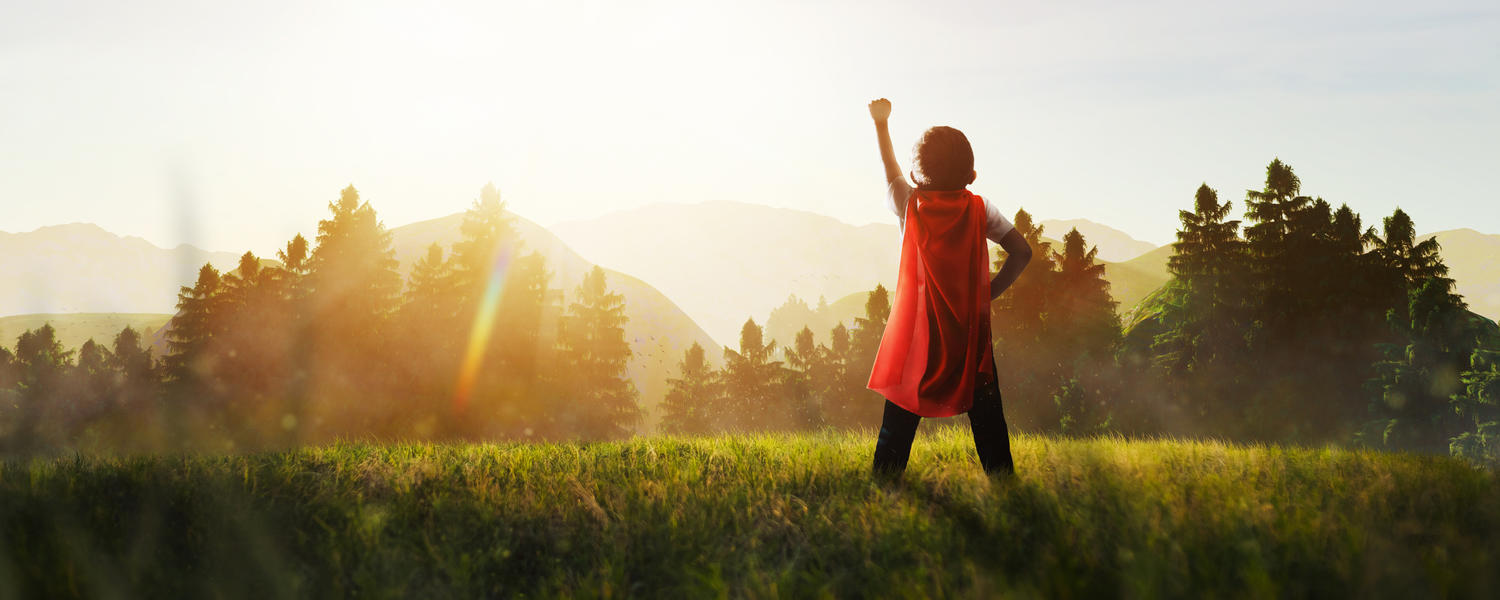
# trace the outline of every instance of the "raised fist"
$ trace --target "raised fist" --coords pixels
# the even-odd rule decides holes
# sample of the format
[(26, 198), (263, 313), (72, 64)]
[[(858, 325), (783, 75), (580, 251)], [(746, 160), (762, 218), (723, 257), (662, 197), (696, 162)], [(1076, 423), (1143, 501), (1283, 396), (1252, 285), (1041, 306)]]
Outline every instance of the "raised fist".
[(868, 108), (871, 116), (875, 121), (880, 122), (888, 120), (891, 110), (891, 102), (884, 98), (880, 98), (869, 103)]

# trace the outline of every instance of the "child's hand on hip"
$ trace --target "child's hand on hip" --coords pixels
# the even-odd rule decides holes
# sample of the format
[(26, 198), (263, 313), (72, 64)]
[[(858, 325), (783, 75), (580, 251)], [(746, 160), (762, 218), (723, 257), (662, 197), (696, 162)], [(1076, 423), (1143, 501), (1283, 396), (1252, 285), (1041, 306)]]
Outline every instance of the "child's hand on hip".
[(885, 98), (881, 98), (870, 102), (868, 106), (871, 117), (878, 122), (884, 122), (888, 120), (891, 110), (891, 102)]

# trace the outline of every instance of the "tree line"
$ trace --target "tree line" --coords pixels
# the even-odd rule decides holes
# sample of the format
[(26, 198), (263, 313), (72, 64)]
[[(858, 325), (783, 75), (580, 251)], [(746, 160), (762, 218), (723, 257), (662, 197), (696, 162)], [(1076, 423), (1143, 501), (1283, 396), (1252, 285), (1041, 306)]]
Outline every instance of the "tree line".
[(596, 267), (569, 293), (553, 288), (544, 256), (524, 250), (497, 190), (487, 185), (464, 215), (460, 239), (447, 249), (434, 243), (403, 282), (388, 231), (352, 185), (330, 204), (313, 244), (298, 234), (270, 261), (245, 252), (234, 271), (223, 273), (205, 263), (193, 285), (180, 288), (176, 313), (165, 328), (166, 354), (158, 358), (136, 330), (125, 328), (108, 347), (90, 340), (75, 351), (63, 348), (50, 324), (20, 335), (14, 351), (0, 347), (0, 444), (11, 453), (68, 447), (136, 450), (265, 448), (354, 437), (393, 439), (603, 439), (625, 437), (639, 425), (638, 393), (624, 371), (632, 353), (624, 335), (624, 297), (610, 290), (603, 270)]
[[(1233, 206), (1205, 184), (1196, 191), (1190, 208), (1181, 211), (1168, 282), (1121, 319), (1095, 248), (1075, 228), (1065, 234), (1056, 250), (1024, 208), (1013, 222), (1035, 252), (1027, 271), (992, 307), (992, 338), (1008, 419), (1018, 429), (1066, 434), (1185, 435), (1286, 443), (1340, 443), (1495, 459), (1500, 446), (1500, 331), (1493, 322), (1468, 312), (1443, 264), (1436, 239), (1417, 241), (1412, 218), (1400, 209), (1368, 229), (1352, 209), (1301, 194), (1301, 181), (1279, 158), (1268, 164), (1264, 189), (1246, 191), (1244, 220), (1232, 219)], [(742, 330), (739, 351), (726, 349), (723, 368), (712, 367), (698, 346), (686, 351), (664, 405), (663, 430), (675, 433), (877, 425), (881, 399), (863, 388), (890, 308), (886, 290), (878, 286), (852, 328), (836, 325), (827, 344), (813, 344), (813, 332), (805, 327), (790, 345), (778, 349), (752, 320)], [(1005, 260), (1003, 250), (997, 250), (995, 269)]]
[[(351, 185), (332, 203), (313, 243), (297, 235), (270, 261), (247, 252), (228, 274), (204, 264), (193, 286), (185, 286), (165, 332), (166, 354), (157, 358), (139, 333), (127, 328), (108, 345), (88, 341), (75, 351), (63, 348), (50, 325), (21, 334), (12, 350), (0, 347), (0, 443), (11, 452), (63, 447), (137, 448), (258, 448), (368, 436), (389, 439), (611, 439), (643, 428), (638, 393), (624, 370), (633, 353), (624, 335), (624, 301), (597, 267), (567, 293), (553, 287), (544, 256), (523, 249), (497, 190), (487, 185), (465, 214), (457, 243), (431, 246), (403, 281), (384, 225)], [(1411, 217), (1399, 209), (1370, 228), (1351, 209), (1301, 194), (1301, 182), (1288, 164), (1273, 160), (1262, 189), (1246, 191), (1243, 219), (1205, 183), (1182, 212), (1167, 283), (1121, 317), (1094, 247), (1074, 228), (1055, 249), (1027, 211), (1018, 210), (1013, 223), (1035, 251), (1027, 272), (992, 306), (992, 338), (1008, 419), (1017, 429), (1065, 434), (1183, 435), (1284, 443), (1342, 443), (1495, 459), (1500, 442), (1500, 329), (1466, 310), (1433, 239), (1418, 241)], [(671, 434), (875, 427), (882, 399), (864, 387), (891, 307), (888, 291), (879, 285), (868, 295), (863, 317), (834, 326), (823, 344), (805, 327), (783, 346), (748, 319), (736, 348), (714, 362), (698, 344), (686, 350), (660, 408), (659, 430)]]

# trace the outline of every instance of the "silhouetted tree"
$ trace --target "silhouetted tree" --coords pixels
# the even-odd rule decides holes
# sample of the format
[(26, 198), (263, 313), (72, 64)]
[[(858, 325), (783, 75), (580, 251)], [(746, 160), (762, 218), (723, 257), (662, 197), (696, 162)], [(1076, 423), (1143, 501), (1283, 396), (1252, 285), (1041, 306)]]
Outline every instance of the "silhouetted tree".
[(1469, 369), (1461, 374), (1460, 381), (1463, 387), (1451, 398), (1462, 427), (1461, 432), (1450, 440), (1450, 452), (1455, 455), (1494, 465), (1500, 463), (1500, 351), (1494, 350), (1478, 349), (1471, 355)]
[(810, 429), (822, 425), (819, 394), (814, 382), (815, 373), (821, 365), (826, 348), (815, 345), (813, 332), (808, 326), (796, 333), (794, 345), (783, 349), (786, 360), (781, 376), (783, 387), (782, 396), (789, 405), (782, 426), (794, 429)]
[[(1053, 322), (1045, 317), (1055, 292), (1056, 260), (1050, 242), (1043, 239), (1044, 227), (1036, 223), (1027, 211), (1019, 208), (1013, 221), (1016, 230), (1034, 251), (1026, 269), (1007, 291), (991, 303), (991, 335), (998, 376), (1002, 390), (1011, 401), (1006, 403), (1006, 416), (1009, 422), (1024, 429), (1039, 429), (1056, 422), (1055, 412), (1046, 403), (1061, 380), (1062, 357), (1054, 352), (1056, 339), (1049, 331)], [(999, 271), (1006, 257), (1005, 250), (997, 248), (993, 271)]]
[(222, 281), (219, 272), (210, 264), (204, 264), (193, 286), (180, 288), (176, 313), (170, 321), (166, 335), (169, 352), (164, 361), (166, 393), (169, 399), (168, 414), (169, 438), (177, 442), (184, 442), (190, 414), (195, 416), (204, 404), (217, 404), (216, 399), (222, 390), (217, 376), (219, 368), (212, 344), (221, 332), (217, 308), (221, 300), (218, 295)]
[(639, 419), (638, 393), (625, 368), (634, 353), (624, 335), (625, 314), (623, 296), (608, 289), (604, 270), (596, 265), (585, 277), (576, 290), (566, 315), (559, 320), (557, 367), (568, 375), (560, 388), (561, 400), (553, 408), (560, 431), (579, 435), (587, 439), (607, 439), (627, 437)]
[(1391, 326), (1406, 342), (1382, 345), (1387, 359), (1376, 364), (1370, 387), (1375, 396), (1371, 403), (1371, 413), (1375, 419), (1366, 429), (1366, 440), (1389, 447), (1431, 452), (1448, 452), (1451, 438), (1462, 434), (1466, 424), (1450, 405), (1450, 397), (1465, 391), (1461, 377), (1476, 347), (1478, 335), (1461, 298), (1452, 291), (1453, 280), (1443, 277), (1429, 277), (1418, 288), (1411, 290), (1406, 311), (1391, 310)]
[(110, 364), (113, 360), (107, 348), (89, 338), (78, 350), (77, 360), (67, 375), (69, 381), (67, 397), (71, 401), (73, 414), (64, 417), (70, 426), (64, 433), (68, 439), (75, 439), (91, 425), (110, 416), (115, 412), (114, 399), (117, 382), (116, 375)]
[(363, 434), (386, 426), (388, 394), (389, 320), (397, 308), (401, 284), (389, 234), (368, 202), (362, 202), (356, 189), (351, 185), (342, 191), (339, 200), (329, 204), (331, 216), (318, 223), (317, 246), (312, 250), (308, 276), (312, 379), (309, 397), (318, 401), (309, 414), (310, 426), (330, 434)]
[(120, 447), (152, 447), (163, 428), (160, 401), (160, 376), (150, 348), (143, 346), (140, 333), (127, 325), (114, 337), (109, 367), (117, 379), (112, 405), (115, 411), (112, 419), (110, 439)]
[(856, 317), (853, 329), (849, 333), (850, 340), (844, 386), (848, 394), (841, 396), (844, 409), (831, 416), (834, 425), (846, 427), (877, 427), (882, 415), (883, 397), (867, 388), (874, 361), (891, 311), (889, 292), (880, 284), (867, 297), (864, 309), (864, 317)]
[(763, 340), (763, 329), (750, 318), (742, 327), (739, 350), (724, 349), (725, 365), (723, 373), (727, 414), (723, 415), (730, 429), (742, 431), (760, 431), (780, 425), (780, 416), (785, 414), (787, 402), (780, 392), (782, 362), (770, 360), (775, 355), (776, 342)]
[(457, 434), (457, 427), (450, 415), (450, 401), (454, 393), (454, 385), (464, 346), (469, 337), (459, 323), (459, 302), (452, 262), (447, 260), (441, 245), (434, 243), (412, 269), (403, 299), (403, 304), (396, 317), (396, 328), (410, 352), (394, 366), (403, 372), (400, 389), (407, 400), (403, 407), (404, 421), (410, 429), (399, 433), (421, 436)]
[(1219, 202), (1217, 192), (1203, 183), (1195, 194), (1193, 210), (1179, 211), (1180, 227), (1169, 264), (1172, 280), (1161, 292), (1161, 312), (1158, 318), (1164, 330), (1151, 339), (1152, 364), (1163, 370), (1168, 410), (1181, 410), (1200, 423), (1234, 424), (1242, 408), (1244, 382), (1240, 380), (1247, 351), (1245, 332), (1252, 326), (1246, 315), (1247, 276), (1244, 243), (1238, 236), (1240, 221), (1227, 219), (1233, 206), (1230, 201)]
[(871, 411), (871, 404), (874, 400), (865, 386), (867, 380), (859, 380), (853, 373), (852, 343), (850, 332), (842, 323), (837, 323), (830, 333), (830, 345), (826, 348), (820, 348), (819, 360), (813, 365), (812, 374), (813, 384), (821, 399), (821, 414), (826, 424), (838, 427), (854, 426), (870, 420), (866, 413)]
[(22, 333), (17, 340), (15, 358), (19, 373), (16, 423), (7, 444), (7, 450), (14, 452), (27, 452), (61, 442), (62, 429), (66, 427), (73, 410), (70, 400), (64, 395), (65, 377), (72, 364), (72, 351), (65, 350), (57, 338), (53, 327), (48, 323), (39, 328)]
[(1052, 258), (1058, 269), (1052, 278), (1055, 295), (1046, 308), (1045, 317), (1052, 338), (1047, 341), (1056, 349), (1048, 354), (1059, 357), (1060, 372), (1051, 387), (1054, 406), (1059, 410), (1058, 425), (1061, 430), (1079, 433), (1093, 433), (1109, 428), (1113, 408), (1110, 404), (1117, 392), (1114, 354), (1120, 339), (1120, 323), (1105, 275), (1105, 266), (1097, 262), (1097, 247), (1088, 246), (1083, 235), (1075, 228), (1065, 234), (1063, 252), (1053, 252)]
[[(551, 305), (550, 273), (544, 257), (537, 251), (516, 257), (505, 277), (504, 289), (495, 322), (496, 355), (498, 367), (507, 407), (519, 411), (517, 416), (522, 423), (543, 423), (551, 409), (544, 400), (550, 395), (547, 387), (557, 382), (556, 371), (546, 368), (555, 361), (551, 351), (557, 346), (558, 307)], [(620, 360), (621, 370), (630, 359), (631, 351), (624, 337), (624, 296), (608, 292), (604, 287), (604, 272), (599, 268), (596, 282), (589, 282), (594, 273), (587, 275), (582, 285), (599, 285), (587, 291), (591, 296), (577, 298), (595, 319), (591, 326), (604, 328), (599, 330), (601, 348)], [(615, 392), (605, 404), (612, 406), (628, 397), (628, 404), (633, 408), (637, 402), (633, 386), (629, 393)], [(625, 416), (622, 412), (617, 423), (614, 417), (607, 419), (610, 424), (634, 423), (635, 416)], [(596, 430), (608, 433), (610, 428), (590, 426)]]
[(718, 403), (721, 392), (718, 372), (707, 362), (705, 350), (696, 342), (685, 351), (678, 370), (679, 376), (668, 380), (669, 389), (662, 402), (661, 431), (675, 435), (698, 435), (712, 432), (712, 409)]

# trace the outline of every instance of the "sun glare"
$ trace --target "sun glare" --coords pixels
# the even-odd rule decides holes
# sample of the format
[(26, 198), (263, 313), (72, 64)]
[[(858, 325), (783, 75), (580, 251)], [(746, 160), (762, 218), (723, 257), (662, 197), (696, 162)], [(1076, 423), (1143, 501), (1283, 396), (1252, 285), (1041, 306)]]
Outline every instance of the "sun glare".
[(471, 330), (467, 347), (460, 371), (453, 401), (453, 413), (462, 414), (467, 407), (483, 362), (484, 356), (492, 334), (507, 273), (515, 250), (511, 245), (502, 244), (497, 247), (485, 291), (477, 310)]

